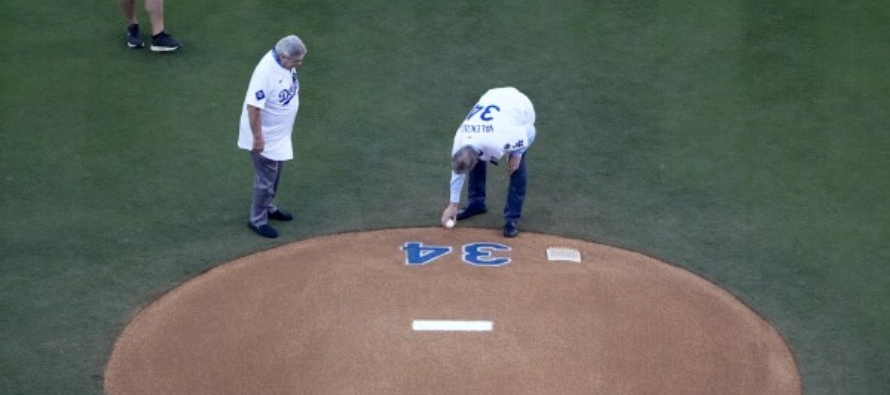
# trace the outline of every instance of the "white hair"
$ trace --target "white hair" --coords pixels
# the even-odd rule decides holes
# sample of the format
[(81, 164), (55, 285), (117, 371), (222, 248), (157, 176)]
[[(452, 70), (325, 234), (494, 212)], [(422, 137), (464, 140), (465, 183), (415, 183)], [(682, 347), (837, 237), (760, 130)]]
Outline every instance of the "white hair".
[(306, 46), (300, 38), (294, 35), (289, 35), (279, 40), (275, 47), (275, 51), (279, 54), (291, 58), (305, 55), (307, 52)]

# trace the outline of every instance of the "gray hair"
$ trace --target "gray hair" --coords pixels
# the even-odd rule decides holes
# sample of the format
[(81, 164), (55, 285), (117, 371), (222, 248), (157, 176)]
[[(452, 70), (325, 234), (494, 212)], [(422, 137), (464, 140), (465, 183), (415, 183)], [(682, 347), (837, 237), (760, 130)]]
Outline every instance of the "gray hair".
[(469, 145), (465, 145), (455, 152), (452, 157), (452, 170), (458, 174), (465, 174), (472, 170), (478, 161), (479, 155), (476, 150), (476, 149)]
[(289, 58), (293, 58), (307, 54), (306, 46), (300, 38), (294, 35), (289, 35), (279, 40), (275, 47), (276, 53), (283, 55)]

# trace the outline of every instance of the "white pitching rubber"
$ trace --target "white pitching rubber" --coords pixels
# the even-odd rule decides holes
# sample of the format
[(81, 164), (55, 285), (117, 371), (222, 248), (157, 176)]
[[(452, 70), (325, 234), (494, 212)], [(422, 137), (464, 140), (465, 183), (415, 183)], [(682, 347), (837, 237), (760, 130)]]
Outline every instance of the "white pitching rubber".
[(473, 321), (451, 320), (414, 320), (412, 323), (412, 329), (415, 331), (465, 331), (493, 331), (493, 322), (489, 321)]

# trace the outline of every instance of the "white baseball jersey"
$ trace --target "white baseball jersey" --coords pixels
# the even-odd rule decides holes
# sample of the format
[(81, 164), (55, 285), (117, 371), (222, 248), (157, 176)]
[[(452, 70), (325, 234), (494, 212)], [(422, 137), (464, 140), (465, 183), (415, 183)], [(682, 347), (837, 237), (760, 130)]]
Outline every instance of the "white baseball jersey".
[[(456, 132), (452, 150), (452, 155), (466, 145), (472, 146), (479, 154), (480, 161), (497, 163), (506, 152), (516, 156), (522, 155), (533, 142), (535, 134), (535, 111), (529, 98), (514, 87), (503, 87), (489, 90), (478, 101)], [(450, 194), (451, 202), (458, 203), (466, 175), (452, 172)]]
[(281, 67), (274, 49), (261, 58), (253, 73), (247, 91), (241, 116), (238, 145), (242, 149), (251, 150), (253, 146), (253, 136), (250, 126), (247, 110), (248, 105), (261, 109), (262, 134), (265, 141), (265, 147), (261, 155), (269, 159), (280, 161), (293, 159), (293, 151), (291, 137), (299, 105), (299, 84), (295, 70)]

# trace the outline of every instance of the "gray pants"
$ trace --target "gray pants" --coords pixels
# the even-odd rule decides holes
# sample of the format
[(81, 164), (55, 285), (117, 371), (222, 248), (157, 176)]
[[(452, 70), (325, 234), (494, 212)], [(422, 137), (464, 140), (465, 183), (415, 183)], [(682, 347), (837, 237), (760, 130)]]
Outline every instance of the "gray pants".
[(249, 222), (253, 225), (258, 227), (268, 223), (268, 214), (277, 210), (274, 200), (276, 195), (283, 165), (283, 161), (277, 161), (266, 158), (261, 155), (251, 152), (255, 173), (255, 177), (253, 187), (253, 196)]

